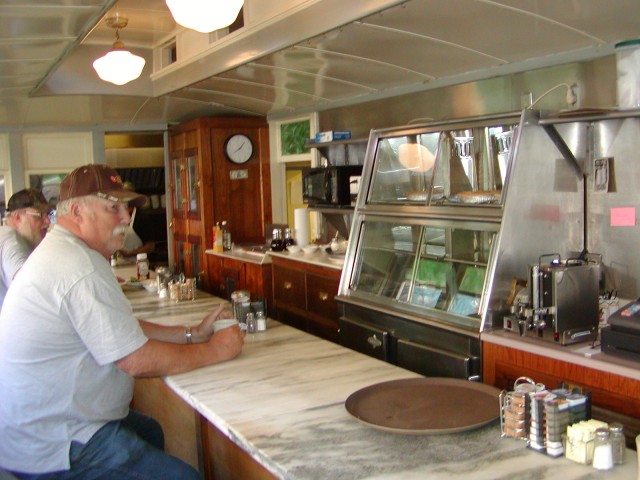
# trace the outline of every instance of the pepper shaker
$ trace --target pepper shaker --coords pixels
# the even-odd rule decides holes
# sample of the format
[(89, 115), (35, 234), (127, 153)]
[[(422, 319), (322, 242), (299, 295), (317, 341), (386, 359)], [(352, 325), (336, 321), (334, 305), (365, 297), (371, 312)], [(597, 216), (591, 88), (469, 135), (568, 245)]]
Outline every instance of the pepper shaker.
[(257, 329), (256, 320), (253, 313), (249, 312), (246, 316), (247, 333), (255, 333)]

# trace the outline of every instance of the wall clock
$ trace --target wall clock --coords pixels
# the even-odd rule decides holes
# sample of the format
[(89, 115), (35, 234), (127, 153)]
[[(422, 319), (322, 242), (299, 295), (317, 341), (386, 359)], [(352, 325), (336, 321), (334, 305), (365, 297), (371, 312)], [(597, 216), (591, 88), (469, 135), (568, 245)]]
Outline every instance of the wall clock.
[(227, 139), (224, 146), (224, 151), (227, 159), (236, 164), (242, 164), (246, 162), (251, 158), (253, 151), (253, 145), (251, 140), (247, 135), (241, 134), (234, 134)]

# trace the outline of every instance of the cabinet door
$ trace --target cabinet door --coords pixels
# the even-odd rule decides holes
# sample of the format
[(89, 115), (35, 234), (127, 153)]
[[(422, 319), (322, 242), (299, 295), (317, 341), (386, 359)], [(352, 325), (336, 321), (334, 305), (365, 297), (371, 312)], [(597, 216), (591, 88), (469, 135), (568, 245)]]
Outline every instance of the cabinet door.
[(338, 342), (338, 307), (334, 297), (337, 295), (339, 279), (335, 278), (316, 275), (308, 272), (306, 277), (307, 285), (307, 309), (309, 313), (308, 332), (334, 342)]
[(275, 300), (279, 308), (282, 305), (291, 306), (303, 310), (306, 308), (305, 291), (305, 272), (293, 270), (277, 265), (273, 265), (274, 289)]
[(390, 361), (390, 347), (391, 337), (388, 331), (369, 325), (364, 324), (351, 320), (341, 318), (339, 322), (340, 327), (339, 334), (339, 343), (344, 346), (381, 360)]

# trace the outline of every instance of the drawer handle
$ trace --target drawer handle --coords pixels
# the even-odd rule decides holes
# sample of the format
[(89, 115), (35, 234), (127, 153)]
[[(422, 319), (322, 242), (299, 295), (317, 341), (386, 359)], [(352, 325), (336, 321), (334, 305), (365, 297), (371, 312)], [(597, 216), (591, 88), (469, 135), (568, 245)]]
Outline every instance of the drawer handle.
[(292, 282), (288, 281), (285, 281), (283, 285), (285, 290), (289, 290), (293, 287)]
[(375, 334), (370, 337), (368, 337), (367, 342), (368, 343), (372, 346), (373, 349), (375, 349), (382, 346), (382, 342), (381, 340), (377, 338), (376, 334)]
[(318, 296), (321, 301), (323, 302), (327, 301), (329, 297), (328, 293), (324, 292), (319, 292)]

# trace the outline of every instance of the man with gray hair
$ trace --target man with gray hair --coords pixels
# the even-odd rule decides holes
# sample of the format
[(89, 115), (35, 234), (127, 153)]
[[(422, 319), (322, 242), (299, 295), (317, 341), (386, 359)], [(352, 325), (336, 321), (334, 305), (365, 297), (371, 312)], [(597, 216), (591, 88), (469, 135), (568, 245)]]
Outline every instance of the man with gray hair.
[(53, 207), (46, 200), (41, 191), (32, 188), (22, 190), (11, 196), (8, 203), (5, 221), (6, 225), (0, 227), (0, 308), (1, 308), (7, 291), (15, 276), (35, 247), (39, 244), (46, 234), (50, 224), (49, 215)]
[(136, 319), (110, 266), (110, 256), (122, 246), (129, 222), (128, 204), (138, 206), (144, 197), (124, 189), (118, 173), (105, 165), (86, 165), (71, 172), (61, 183), (56, 224), (30, 256), (8, 291), (0, 317), (0, 465), (20, 479), (66, 480), (84, 478), (109, 478), (123, 480), (196, 480), (201, 477), (191, 466), (163, 452), (163, 431), (156, 421), (129, 409), (135, 377), (156, 377), (179, 373), (235, 358), (241, 351), (245, 336), (237, 326), (213, 332), (213, 322), (219, 318), (231, 318), (231, 312), (220, 307), (207, 315), (197, 327), (163, 326)]

